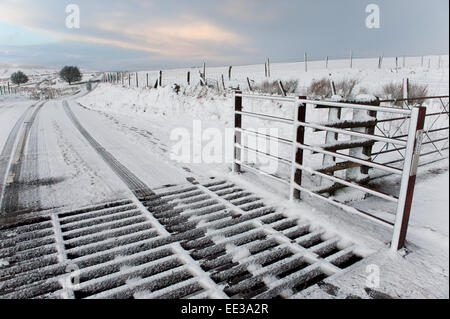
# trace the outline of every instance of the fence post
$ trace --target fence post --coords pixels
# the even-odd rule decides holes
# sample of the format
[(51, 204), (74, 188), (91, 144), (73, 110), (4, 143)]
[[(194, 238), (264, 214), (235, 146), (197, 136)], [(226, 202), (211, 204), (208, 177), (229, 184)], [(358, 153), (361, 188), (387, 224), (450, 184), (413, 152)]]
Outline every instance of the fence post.
[(235, 91), (235, 97), (234, 102), (235, 112), (234, 125), (235, 129), (234, 136), (234, 141), (235, 145), (233, 145), (234, 149), (234, 153), (233, 172), (238, 173), (242, 172), (241, 171), (241, 165), (237, 163), (237, 161), (241, 161), (241, 149), (235, 146), (237, 144), (241, 145), (242, 141), (242, 134), (241, 132), (236, 130), (236, 128), (241, 130), (242, 126), (242, 116), (241, 114), (237, 114), (236, 111), (241, 112), (242, 110), (242, 96), (237, 96), (238, 94), (242, 94), (242, 92), (240, 91)]
[(405, 244), (414, 191), (417, 169), (420, 157), (420, 153), (422, 144), (423, 132), (426, 111), (426, 107), (414, 107), (412, 110), (409, 129), (402, 176), (394, 229), (393, 237), (391, 245), (392, 250), (397, 251), (403, 248)]
[(353, 52), (351, 49), (350, 54), (350, 68), (353, 68)]
[(188, 71), (187, 74), (187, 84), (190, 85), (190, 71)]
[(146, 85), (147, 89), (149, 85), (149, 77), (147, 72), (146, 74)]
[(307, 61), (308, 63), (307, 58), (307, 54), (305, 51), (304, 56), (304, 61), (305, 67), (305, 71), (306, 73), (308, 69), (307, 66)]
[(281, 80), (279, 80), (278, 83), (279, 88), (281, 92), (282, 97), (283, 96), (286, 96), (286, 91), (283, 85)]
[(270, 64), (270, 60), (271, 59), (267, 58), (267, 77), (271, 77)]
[(404, 98), (403, 105), (404, 107), (409, 108), (408, 105), (408, 100), (407, 100), (409, 97), (409, 78), (404, 78), (403, 81), (403, 87), (402, 85), (403, 93), (403, 100)]
[[(302, 170), (296, 167), (295, 164), (303, 165), (303, 149), (298, 147), (295, 143), (304, 144), (305, 127), (301, 125), (297, 125), (298, 122), (305, 122), (306, 118), (306, 104), (301, 103), (297, 103), (295, 107), (295, 115), (293, 127), (293, 143), (291, 171), (290, 192), (290, 200), (301, 199), (301, 194), (299, 190), (294, 187), (294, 184), (301, 185), (302, 181)], [(306, 96), (299, 96), (298, 99), (306, 99)]]
[(139, 85), (139, 81), (138, 72), (136, 72), (136, 86), (138, 89)]
[(162, 71), (160, 71), (159, 76), (159, 85), (161, 88), (162, 84)]
[(228, 73), (229, 82), (231, 80), (232, 70), (232, 66), (229, 66)]
[(250, 80), (247, 76), (247, 82), (249, 90), (250, 91), (252, 92), (253, 90), (251, 86)]

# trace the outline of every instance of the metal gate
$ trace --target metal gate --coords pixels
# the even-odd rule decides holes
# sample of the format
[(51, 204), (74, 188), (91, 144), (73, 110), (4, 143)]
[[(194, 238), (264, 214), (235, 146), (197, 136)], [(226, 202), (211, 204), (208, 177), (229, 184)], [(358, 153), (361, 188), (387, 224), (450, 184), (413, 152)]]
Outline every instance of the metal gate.
[[(393, 235), (391, 245), (392, 250), (398, 250), (404, 247), (414, 191), (417, 170), (421, 156), (422, 142), (425, 135), (430, 140), (425, 143), (436, 143), (433, 139), (429, 137), (430, 129), (424, 131), (424, 125), (426, 117), (426, 107), (420, 106), (415, 106), (410, 109), (353, 103), (344, 103), (329, 101), (310, 100), (305, 97), (287, 97), (244, 94), (238, 90), (234, 96), (235, 108), (235, 130), (234, 159), (233, 172), (240, 172), (244, 168), (270, 177), (289, 186), (291, 200), (300, 199), (302, 193), (318, 198), (349, 212), (359, 214), (393, 228)], [(380, 135), (377, 130), (356, 131), (351, 129), (358, 126), (341, 123), (326, 124), (305, 121), (307, 108), (316, 106), (351, 110), (378, 114), (382, 113), (395, 116), (403, 121), (408, 122), (406, 134), (391, 137), (384, 134)], [(302, 182), (302, 176), (304, 172), (346, 187), (352, 188), (396, 204), (395, 222), (391, 222), (365, 211), (350, 206), (345, 203), (307, 187)], [(396, 194), (391, 194), (372, 188), (356, 179), (338, 177), (333, 174), (333, 170), (327, 170), (315, 169), (304, 164), (304, 151), (308, 151), (344, 161), (335, 163), (338, 170), (340, 166), (378, 170), (385, 173), (398, 175), (401, 179), (400, 191)], [(400, 168), (387, 163), (374, 161), (385, 149), (368, 156), (360, 156), (338, 152), (341, 148), (322, 146), (314, 146), (305, 141), (305, 132), (306, 128), (342, 135), (359, 141), (370, 141), (374, 144), (390, 145), (394, 148), (388, 152), (404, 150), (403, 158), (395, 163), (401, 162)], [(252, 99), (290, 102), (295, 108), (295, 114), (293, 118), (281, 117), (244, 110), (242, 103), (243, 99)], [(269, 174), (249, 165), (242, 160), (242, 152), (254, 152), (289, 165), (291, 169), (289, 181), (277, 176)], [(242, 117), (251, 117), (266, 121), (273, 121), (291, 125), (293, 129), (292, 139), (281, 138), (248, 130), (242, 127)], [(248, 148), (241, 142), (244, 134), (251, 134), (291, 146), (292, 154), (290, 159), (283, 158)], [(448, 114), (448, 110), (444, 106), (444, 110), (438, 114), (429, 114), (429, 116)], [(368, 145), (360, 142), (352, 146)], [(448, 130), (448, 126), (437, 130)], [(439, 152), (445, 151), (442, 147)]]

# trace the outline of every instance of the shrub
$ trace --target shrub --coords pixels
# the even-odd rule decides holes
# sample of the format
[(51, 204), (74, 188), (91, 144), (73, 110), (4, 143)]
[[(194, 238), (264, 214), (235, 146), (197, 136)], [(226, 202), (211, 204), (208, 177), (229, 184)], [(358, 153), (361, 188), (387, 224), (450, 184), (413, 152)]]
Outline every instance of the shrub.
[(18, 71), (14, 73), (13, 73), (10, 78), (12, 83), (18, 85), (26, 83), (30, 80), (28, 78), (22, 71)]
[[(403, 84), (399, 83), (388, 83), (382, 87), (382, 91), (380, 95), (387, 99), (399, 100), (403, 99)], [(416, 98), (423, 97), (427, 96), (428, 92), (428, 85), (412, 84), (410, 82), (408, 89), (408, 98)], [(408, 101), (408, 105), (413, 106), (422, 104), (424, 100), (417, 100), (413, 101)], [(399, 101), (393, 104), (400, 107), (405, 102)]]
[[(254, 90), (259, 91), (257, 92), (264, 93), (274, 95), (274, 94), (279, 95), (283, 94), (282, 93), (277, 80), (275, 81), (271, 81), (265, 80), (267, 81), (264, 81), (258, 85), (254, 86)], [(295, 93), (298, 87), (298, 80), (290, 80), (286, 81), (282, 81), (282, 84), (287, 94), (288, 93)]]
[[(330, 80), (327, 78), (323, 78), (319, 80), (313, 80), (307, 90), (307, 94), (314, 97), (329, 98), (332, 94)], [(343, 79), (335, 83), (336, 94), (344, 98), (350, 98), (355, 88), (360, 81), (356, 79)]]
[(340, 81), (338, 81), (335, 85), (336, 89), (336, 93), (344, 98), (348, 98), (351, 97), (354, 89), (359, 82), (359, 80), (355, 79), (344, 79)]
[(75, 66), (66, 66), (62, 68), (59, 73), (60, 78), (69, 83), (80, 81), (82, 78), (82, 76), (80, 70)]
[(308, 96), (319, 97), (330, 97), (331, 95), (331, 90), (330, 83), (329, 79), (325, 78), (318, 80), (313, 80), (307, 90), (307, 94)]

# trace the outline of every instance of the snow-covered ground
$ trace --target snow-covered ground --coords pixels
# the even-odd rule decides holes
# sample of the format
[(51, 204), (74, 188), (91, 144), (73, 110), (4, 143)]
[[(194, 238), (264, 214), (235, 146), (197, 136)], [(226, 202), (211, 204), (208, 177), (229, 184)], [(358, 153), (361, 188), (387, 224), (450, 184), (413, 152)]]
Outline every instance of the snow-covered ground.
[[(360, 246), (361, 254), (370, 256), (356, 266), (334, 278), (330, 283), (339, 287), (342, 294), (334, 297), (344, 297), (350, 294), (363, 295), (370, 269), (374, 264), (380, 271), (380, 285), (374, 289), (393, 297), (408, 298), (448, 298), (449, 254), (449, 232), (448, 159), (420, 169), (408, 236), (408, 254), (402, 256), (389, 252), (388, 245), (392, 235), (390, 230), (360, 216), (347, 213), (322, 203), (300, 202), (291, 203), (287, 199), (287, 188), (263, 177), (248, 173), (240, 175), (232, 174), (230, 158), (223, 157), (221, 163), (181, 162), (174, 160), (172, 152), (177, 142), (173, 133), (185, 127), (191, 135), (191, 143), (208, 144), (208, 140), (199, 140), (192, 130), (200, 123), (203, 129), (211, 128), (219, 130), (225, 139), (227, 129), (233, 128), (233, 96), (230, 92), (198, 86), (198, 69), (164, 70), (163, 87), (156, 89), (138, 88), (101, 83), (91, 92), (83, 91), (68, 100), (68, 105), (77, 119), (95, 140), (130, 171), (153, 189), (186, 183), (186, 178), (205, 179), (213, 177), (232, 181), (264, 199), (265, 203), (290, 216), (309, 220), (315, 225), (321, 225), (343, 238)], [(63, 99), (45, 101), (31, 127), (29, 141), (26, 145), (24, 168), (38, 167), (36, 179), (39, 187), (40, 209), (68, 210), (129, 197), (131, 193), (123, 182), (96, 152), (75, 126), (64, 106)], [(425, 57), (425, 66), (421, 68), (421, 58), (407, 58), (406, 68), (395, 69), (395, 59), (385, 58), (382, 70), (377, 69), (378, 59), (354, 60), (353, 69), (348, 68), (348, 60), (329, 61), (329, 69), (324, 69), (324, 61), (310, 62), (306, 74), (303, 63), (271, 64), (271, 80), (299, 80), (298, 94), (304, 94), (312, 80), (330, 76), (335, 80), (357, 78), (359, 83), (355, 91), (377, 95), (386, 83), (400, 83), (406, 76), (414, 83), (429, 85), (428, 95), (448, 95), (449, 79), (448, 56), (440, 57), (441, 65), (437, 66), (439, 57)], [(9, 133), (19, 119), (36, 102), (23, 100), (19, 97), (0, 97), (0, 150), (5, 144)], [(258, 83), (264, 80), (264, 65), (233, 67), (232, 80), (227, 79), (228, 68), (207, 68), (207, 78), (219, 80), (224, 73), (227, 88), (239, 86), (246, 90), (247, 77)], [(290, 104), (244, 100), (244, 109), (291, 118), (294, 111)], [(245, 119), (243, 125), (255, 128), (274, 128), (279, 130), (280, 137), (291, 138), (292, 130), (291, 126)], [(381, 214), (390, 207), (371, 197), (357, 202)], [(296, 297), (315, 298), (319, 297), (330, 298), (329, 294), (320, 289), (306, 292)], [(308, 116), (308, 121), (324, 121), (327, 112), (314, 110)], [(144, 83), (147, 73), (154, 83), (158, 72), (139, 71), (140, 83)], [(35, 188), (24, 189), (19, 198), (26, 204)], [(383, 187), (395, 189), (397, 180), (389, 178), (383, 181)], [(323, 134), (307, 135), (313, 144), (322, 142)], [(276, 173), (283, 177), (289, 176), (289, 167), (280, 166)], [(222, 140), (223, 154), (229, 154), (232, 144)], [(279, 155), (289, 159), (291, 155), (289, 148), (282, 148)], [(191, 70), (192, 85), (187, 87), (185, 78), (187, 70)], [(306, 160), (312, 166), (319, 160), (312, 156)], [(430, 109), (439, 111), (439, 104), (429, 104)], [(180, 85), (180, 92), (175, 92), (172, 86), (176, 83)]]

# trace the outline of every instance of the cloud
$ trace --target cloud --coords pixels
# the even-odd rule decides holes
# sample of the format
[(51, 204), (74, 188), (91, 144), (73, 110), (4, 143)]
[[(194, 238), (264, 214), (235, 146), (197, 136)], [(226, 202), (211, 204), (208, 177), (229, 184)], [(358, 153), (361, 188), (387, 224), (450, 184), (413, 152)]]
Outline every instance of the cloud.
[[(45, 33), (59, 40), (85, 42), (97, 44), (110, 45), (133, 50), (140, 50), (157, 54), (171, 56), (181, 55), (186, 56), (215, 55), (222, 54), (222, 48), (225, 46), (237, 48), (243, 41), (243, 36), (231, 31), (204, 18), (180, 11), (164, 13), (168, 16), (160, 16), (157, 12), (153, 12), (154, 6), (153, 1), (135, 0), (132, 5), (125, 7), (119, 3), (113, 2), (111, 6), (107, 7), (80, 2), (81, 24), (81, 29), (65, 29), (64, 24), (64, 5), (53, 1), (45, 1), (55, 9), (50, 10), (44, 5), (26, 0), (10, 1), (6, 0), (0, 4), (0, 20), (20, 25), (33, 31)], [(148, 15), (143, 14), (140, 9), (150, 13)], [(61, 15), (57, 15), (55, 12), (61, 11)]]

